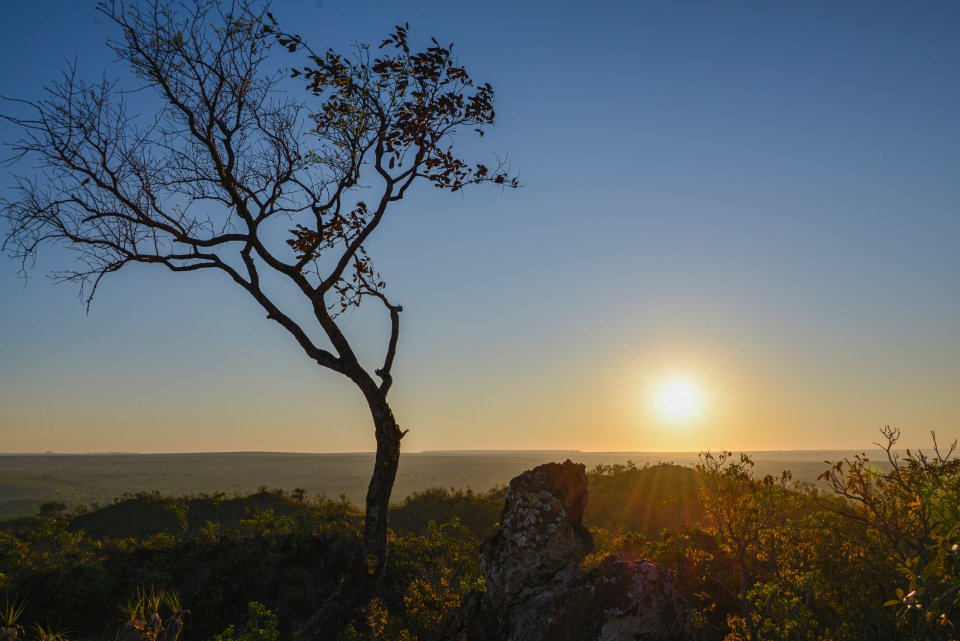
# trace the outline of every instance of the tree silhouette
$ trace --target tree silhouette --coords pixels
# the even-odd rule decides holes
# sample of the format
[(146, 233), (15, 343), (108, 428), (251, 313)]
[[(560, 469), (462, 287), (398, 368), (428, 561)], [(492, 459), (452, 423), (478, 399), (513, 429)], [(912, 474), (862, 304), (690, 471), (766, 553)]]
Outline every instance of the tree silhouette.
[[(5, 247), (28, 268), (40, 245), (63, 244), (76, 255), (75, 268), (55, 275), (61, 280), (80, 283), (88, 306), (104, 276), (133, 263), (157, 264), (175, 272), (219, 270), (250, 295), (300, 346), (311, 360), (350, 379), (367, 400), (376, 435), (376, 457), (366, 501), (361, 572), (372, 578), (382, 576), (386, 563), (387, 512), (403, 435), (388, 402), (403, 307), (391, 301), (365, 247), (389, 210), (418, 180), (452, 192), (477, 183), (518, 186), (502, 166), (469, 165), (454, 153), (451, 135), (460, 128), (482, 131), (494, 121), (493, 91), (489, 84), (475, 84), (447, 47), (435, 41), (422, 52), (411, 49), (406, 26), (398, 27), (375, 49), (360, 45), (349, 55), (313, 52), (299, 36), (285, 35), (261, 2), (209, 0), (182, 4), (167, 0), (132, 4), (121, 1), (98, 4), (98, 9), (118, 27), (121, 35), (107, 44), (160, 99), (161, 106), (146, 119), (132, 113), (117, 82), (84, 82), (72, 67), (37, 101), (13, 101), (29, 109), (30, 116), (4, 116), (22, 132), (13, 149), (37, 161), (35, 168), (17, 178), (16, 196), (4, 205), (3, 214), (10, 225)], [(372, 372), (363, 366), (341, 328), (342, 313), (371, 299), (383, 306), (391, 321), (383, 363)], [(267, 273), (291, 283), (313, 312), (308, 325), (295, 319), (265, 283)], [(270, 72), (268, 60), (278, 45), (306, 57), (304, 65), (291, 71)], [(276, 90), (288, 75), (306, 82), (302, 100)], [(330, 346), (314, 342), (318, 327)]]

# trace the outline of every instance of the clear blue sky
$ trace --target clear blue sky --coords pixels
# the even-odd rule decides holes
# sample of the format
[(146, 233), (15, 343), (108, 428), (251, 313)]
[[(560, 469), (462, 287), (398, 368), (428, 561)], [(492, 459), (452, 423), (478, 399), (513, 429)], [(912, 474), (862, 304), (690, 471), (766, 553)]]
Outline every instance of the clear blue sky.
[[(869, 448), (884, 423), (900, 426), (908, 445), (926, 445), (932, 428), (946, 441), (960, 436), (960, 8), (957, 2), (460, 2), (275, 2), (276, 17), (320, 48), (379, 41), (396, 23), (410, 21), (414, 38), (454, 41), (461, 63), (496, 89), (498, 122), (492, 133), (468, 150), (479, 160), (506, 153), (526, 186), (519, 191), (477, 190), (454, 196), (421, 187), (383, 229), (371, 249), (394, 297), (406, 309), (392, 400), (410, 450), (465, 448), (574, 448), (594, 450), (794, 449)], [(130, 268), (106, 280), (88, 316), (71, 285), (53, 285), (43, 274), (64, 257), (53, 249), (43, 254), (25, 288), (9, 258), (0, 260), (0, 451), (372, 450), (373, 436), (362, 398), (349, 384), (318, 368), (232, 284), (215, 277)], [(32, 98), (73, 59), (84, 77), (124, 77), (103, 44), (110, 28), (87, 1), (8, 3), (0, 28), (0, 95)], [(668, 424), (649, 407), (650, 390), (672, 375), (693, 380), (705, 397), (700, 417), (685, 425)], [(385, 336), (378, 309), (346, 319), (370, 360), (378, 358)], [(3, 123), (0, 138), (8, 142), (16, 131)]]

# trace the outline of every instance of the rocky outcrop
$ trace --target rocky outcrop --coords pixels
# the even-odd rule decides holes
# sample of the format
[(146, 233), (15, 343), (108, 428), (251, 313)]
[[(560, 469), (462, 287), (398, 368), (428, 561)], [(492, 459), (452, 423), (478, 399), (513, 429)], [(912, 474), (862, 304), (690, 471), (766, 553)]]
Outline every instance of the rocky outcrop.
[(587, 485), (583, 466), (567, 462), (563, 464), (550, 463), (525, 472), (511, 481), (500, 520), (500, 529), (484, 543), (481, 555), (481, 567), (486, 577), (488, 596), (497, 604), (524, 600), (529, 594), (580, 562), (593, 548), (593, 539), (582, 523), (587, 497)]
[(692, 638), (689, 623), (689, 610), (667, 574), (649, 561), (625, 561), (609, 556), (588, 573), (578, 565), (593, 548), (593, 539), (582, 522), (587, 499), (587, 482), (584, 465), (568, 462), (550, 463), (528, 471), (510, 481), (498, 532), (484, 543), (480, 563), (486, 577), (487, 592), (470, 594), (447, 623), (444, 638), (453, 641), (681, 641)]

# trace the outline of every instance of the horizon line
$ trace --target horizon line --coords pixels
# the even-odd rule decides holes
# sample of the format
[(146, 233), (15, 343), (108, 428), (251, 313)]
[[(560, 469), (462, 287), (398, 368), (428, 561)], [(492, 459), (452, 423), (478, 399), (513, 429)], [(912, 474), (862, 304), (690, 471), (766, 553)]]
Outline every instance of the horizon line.
[[(519, 449), (491, 449), (487, 448), (467, 449), (450, 449), (407, 451), (400, 453), (404, 455), (482, 454), (486, 455), (497, 454), (591, 454), (629, 455), (694, 454), (728, 451), (734, 453), (796, 453), (819, 452), (848, 452), (853, 453), (883, 450), (876, 444), (871, 448), (845, 448), (841, 447), (819, 448), (746, 449), (730, 448), (687, 450), (594, 450), (537, 448)], [(329, 455), (375, 455), (375, 450), (355, 451), (325, 451), (235, 450), (170, 451), (91, 451), (83, 452), (46, 450), (42, 451), (0, 452), (0, 456), (166, 456), (189, 455), (285, 455), (306, 456)], [(918, 450), (923, 448), (896, 447), (895, 451), (910, 449)]]

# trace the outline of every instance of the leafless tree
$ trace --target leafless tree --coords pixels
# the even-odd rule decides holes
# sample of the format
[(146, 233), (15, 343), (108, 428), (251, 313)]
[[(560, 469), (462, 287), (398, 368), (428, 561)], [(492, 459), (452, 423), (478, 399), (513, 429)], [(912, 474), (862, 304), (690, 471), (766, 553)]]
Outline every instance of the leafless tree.
[[(129, 108), (129, 96), (116, 81), (84, 82), (72, 67), (36, 101), (16, 101), (29, 115), (4, 117), (19, 127), (21, 138), (12, 145), (17, 155), (34, 159), (32, 169), (18, 176), (17, 190), (2, 212), (10, 226), (4, 247), (27, 268), (41, 245), (60, 243), (76, 255), (76, 267), (57, 276), (81, 284), (88, 306), (104, 276), (133, 263), (157, 264), (175, 272), (219, 271), (248, 293), (316, 364), (348, 377), (364, 396), (371, 412), (377, 443), (376, 460), (367, 494), (361, 568), (374, 579), (383, 573), (386, 561), (387, 512), (403, 435), (387, 401), (399, 335), (401, 307), (386, 296), (385, 285), (364, 248), (391, 208), (418, 181), (453, 191), (478, 183), (517, 186), (500, 162), (495, 168), (468, 164), (454, 154), (451, 135), (458, 129), (482, 130), (494, 122), (493, 92), (489, 84), (476, 85), (446, 47), (436, 42), (420, 52), (410, 48), (406, 26), (399, 27), (376, 48), (361, 45), (348, 55), (315, 52), (298, 36), (283, 34), (264, 4), (255, 0), (147, 1), (137, 4), (116, 0), (97, 7), (121, 32), (107, 44), (132, 70), (139, 87), (158, 94), (160, 107), (144, 119)], [(362, 365), (341, 327), (343, 312), (370, 299), (383, 306), (391, 321), (382, 364), (371, 372)], [(278, 277), (290, 283), (309, 305), (311, 326), (297, 321), (265, 283)], [(298, 100), (277, 89), (290, 75), (305, 82)], [(269, 71), (283, 66), (267, 59), (282, 54), (288, 71)], [(301, 57), (295, 69), (282, 47)], [(330, 345), (315, 343), (315, 335), (324, 335)]]

